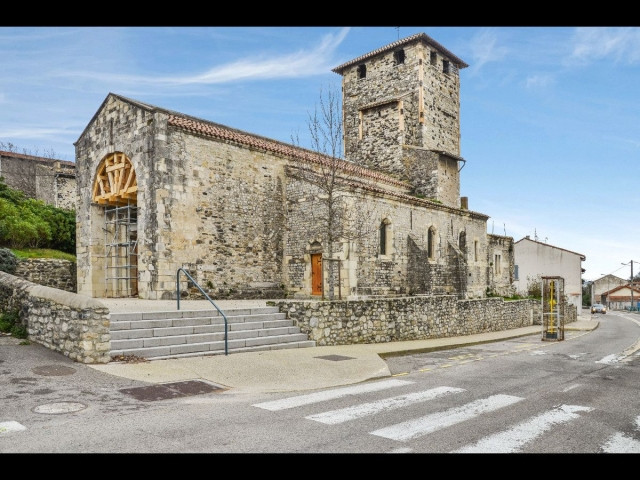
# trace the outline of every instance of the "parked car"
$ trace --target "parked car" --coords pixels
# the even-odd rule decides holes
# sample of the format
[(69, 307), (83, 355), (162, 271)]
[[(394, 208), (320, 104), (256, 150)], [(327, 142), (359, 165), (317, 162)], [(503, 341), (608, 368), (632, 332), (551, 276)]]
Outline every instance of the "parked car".
[(591, 308), (591, 314), (598, 313), (606, 314), (606, 308), (603, 304), (595, 303), (597, 304), (593, 304)]

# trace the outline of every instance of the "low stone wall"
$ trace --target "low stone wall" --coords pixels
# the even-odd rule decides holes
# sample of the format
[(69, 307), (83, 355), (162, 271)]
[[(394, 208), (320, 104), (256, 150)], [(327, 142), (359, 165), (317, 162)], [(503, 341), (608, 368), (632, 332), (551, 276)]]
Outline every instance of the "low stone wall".
[(0, 311), (19, 310), (21, 323), (27, 328), (29, 339), (81, 363), (108, 363), (110, 359), (110, 324), (108, 307), (92, 298), (32, 283), (4, 272), (0, 272)]
[[(541, 325), (541, 302), (533, 299), (506, 301), (498, 297), (470, 300), (459, 300), (454, 296), (414, 296), (408, 297), (381, 298), (361, 300), (325, 301), (283, 300), (275, 303), (284, 312), (319, 346), (376, 343), (460, 336), (518, 328), (537, 324)], [(565, 323), (576, 320), (575, 308), (572, 316), (569, 311)]]
[(37, 258), (19, 259), (14, 275), (18, 277), (39, 285), (42, 285), (75, 293), (77, 292), (77, 285), (76, 264), (72, 261), (61, 259)]

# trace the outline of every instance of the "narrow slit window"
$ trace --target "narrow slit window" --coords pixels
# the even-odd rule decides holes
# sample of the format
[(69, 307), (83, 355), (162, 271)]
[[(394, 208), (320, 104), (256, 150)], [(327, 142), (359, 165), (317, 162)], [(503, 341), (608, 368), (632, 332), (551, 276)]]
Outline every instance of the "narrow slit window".
[(389, 226), (390, 222), (386, 219), (381, 222), (379, 235), (380, 239), (380, 255), (388, 255), (388, 240)]
[(360, 64), (362, 65), (358, 65), (357, 70), (357, 75), (359, 79), (363, 79), (366, 78), (366, 65), (364, 64)]
[(428, 231), (427, 240), (427, 255), (429, 259), (433, 259), (434, 258), (435, 248), (435, 229), (431, 226)]
[(450, 62), (447, 60), (443, 60), (443, 73), (448, 74), (450, 73)]
[(399, 49), (401, 50), (396, 50), (394, 53), (394, 59), (395, 65), (397, 65), (404, 64), (405, 60), (405, 53), (404, 49)]
[(437, 54), (435, 51), (431, 51), (430, 54), (430, 63), (435, 66), (437, 63)]

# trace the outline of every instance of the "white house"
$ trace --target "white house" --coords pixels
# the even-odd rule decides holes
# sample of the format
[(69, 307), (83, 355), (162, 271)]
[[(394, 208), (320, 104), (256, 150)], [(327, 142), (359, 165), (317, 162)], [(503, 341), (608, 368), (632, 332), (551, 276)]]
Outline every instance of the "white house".
[[(591, 304), (598, 303), (604, 304), (609, 308), (614, 308), (614, 306), (608, 303), (612, 300), (608, 297), (608, 293), (618, 287), (627, 284), (629, 281), (611, 274), (608, 274), (591, 282)], [(626, 294), (630, 296), (630, 292)]]
[(610, 309), (614, 310), (621, 309), (627, 309), (632, 305), (634, 309), (638, 309), (640, 302), (640, 289), (634, 284), (633, 286), (628, 283), (624, 285), (618, 286), (603, 294), (604, 299), (605, 298)]
[(561, 276), (564, 280), (565, 294), (569, 304), (575, 305), (579, 312), (582, 307), (582, 274), (584, 270), (581, 263), (586, 260), (585, 255), (531, 239), (527, 236), (514, 243), (514, 286), (518, 294), (526, 295), (532, 285), (540, 284), (542, 276)]

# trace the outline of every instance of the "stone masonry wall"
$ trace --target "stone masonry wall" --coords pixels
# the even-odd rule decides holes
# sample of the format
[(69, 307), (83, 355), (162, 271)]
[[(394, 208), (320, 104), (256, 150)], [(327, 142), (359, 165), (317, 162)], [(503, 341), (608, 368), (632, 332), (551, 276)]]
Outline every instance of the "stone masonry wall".
[(60, 353), (78, 362), (90, 364), (97, 363), (109, 363), (110, 357), (109, 309), (101, 303), (91, 298), (44, 286), (37, 285), (4, 272), (0, 272), (0, 311), (18, 310), (21, 322), (28, 330), (28, 339)]
[[(436, 294), (459, 294), (462, 286), (469, 297), (484, 297), (487, 284), (487, 250), (486, 217), (466, 210), (456, 209), (416, 199), (415, 203), (372, 195), (356, 197), (348, 217), (364, 218), (360, 233), (353, 241), (334, 246), (334, 256), (341, 259), (344, 270), (341, 276), (343, 295)], [(323, 242), (322, 218), (323, 204), (319, 199), (317, 191), (304, 182), (292, 177), (286, 183), (287, 213), (289, 233), (285, 247), (285, 265), (289, 288), (295, 293), (307, 293), (310, 270), (309, 248), (312, 242)], [(450, 242), (457, 243), (461, 232), (465, 232), (467, 246), (463, 253), (463, 269), (459, 268), (458, 257), (451, 253)], [(383, 220), (388, 220), (387, 236), (390, 245), (386, 254), (380, 254), (380, 225)], [(427, 237), (430, 226), (435, 229), (435, 254), (429, 259), (426, 253)], [(323, 259), (326, 254), (326, 245), (322, 245)], [(355, 274), (349, 276), (349, 268)]]
[(4, 177), (6, 184), (13, 189), (21, 190), (27, 197), (36, 199), (59, 208), (71, 210), (75, 209), (76, 196), (75, 164), (71, 162), (9, 152), (0, 152), (0, 176)]
[[(276, 302), (282, 312), (286, 312), (306, 334), (320, 346), (374, 343), (460, 336), (518, 328), (538, 324), (541, 310), (540, 300), (529, 300), (505, 301), (498, 297), (472, 300), (458, 300), (453, 296), (442, 296), (423, 296), (396, 298), (382, 298), (352, 301), (319, 302), (286, 300)], [(576, 321), (576, 311), (569, 313), (565, 323)]]
[(175, 289), (175, 275), (177, 268), (183, 266), (202, 287), (212, 293), (215, 298), (283, 298), (284, 293), (282, 277), (283, 245), (286, 226), (284, 207), (284, 168), (285, 160), (273, 154), (193, 135), (177, 129), (169, 129), (166, 167), (155, 172), (156, 205), (161, 214), (158, 219), (164, 249), (158, 251), (159, 277), (164, 270), (171, 275), (169, 285)]
[(76, 264), (70, 260), (58, 259), (35, 258), (31, 259), (19, 259), (14, 275), (21, 278), (36, 284), (76, 293), (77, 280), (76, 275)]
[[(459, 85), (458, 70), (452, 67), (448, 74), (443, 71), (443, 57), (441, 53), (419, 42), (404, 45), (405, 61), (397, 65), (392, 51), (365, 59), (362, 63), (366, 65), (366, 78), (360, 78), (358, 74), (359, 62), (344, 69), (343, 76), (343, 96), (345, 156), (360, 164), (407, 178), (410, 173), (403, 164), (401, 144), (448, 152), (456, 155), (460, 154)], [(436, 56), (433, 65), (431, 61), (431, 50)]]

